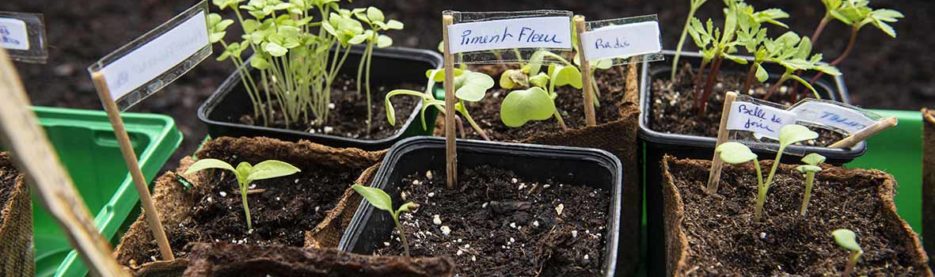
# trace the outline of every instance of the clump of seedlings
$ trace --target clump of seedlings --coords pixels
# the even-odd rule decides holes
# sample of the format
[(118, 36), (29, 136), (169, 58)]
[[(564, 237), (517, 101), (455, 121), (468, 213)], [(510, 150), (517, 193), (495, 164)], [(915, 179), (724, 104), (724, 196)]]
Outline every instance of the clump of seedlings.
[[(471, 116), (468, 111), (466, 102), (477, 102), (482, 100), (486, 95), (487, 90), (494, 86), (494, 82), (493, 78), (483, 73), (475, 72), (464, 69), (454, 69), (455, 76), (454, 81), (456, 102), (454, 110), (464, 118), (476, 132), (486, 140), (491, 140)], [(396, 120), (395, 111), (390, 98), (399, 95), (404, 95), (418, 97), (422, 99), (422, 105), (420, 114), (423, 130), (427, 129), (427, 125), (425, 115), (426, 110), (431, 107), (436, 107), (440, 112), (445, 112), (445, 101), (436, 99), (433, 92), (436, 82), (444, 82), (445, 76), (444, 70), (430, 70), (426, 72), (428, 80), (425, 91), (423, 92), (405, 89), (396, 89), (386, 94), (384, 103), (386, 107), (387, 119), (390, 125), (395, 125)], [(460, 131), (464, 135), (464, 129)]]
[(846, 250), (849, 251), (849, 255), (845, 269), (841, 276), (850, 276), (859, 261), (863, 251), (858, 243), (856, 239), (856, 234), (852, 231), (848, 229), (837, 229), (832, 232), (832, 235), (837, 245)]
[(413, 211), (419, 207), (418, 204), (411, 202), (407, 202), (403, 204), (397, 209), (394, 210), (391, 197), (384, 191), (378, 188), (368, 187), (356, 184), (351, 187), (372, 205), (376, 208), (390, 213), (395, 225), (404, 248), (404, 252), (405, 256), (410, 256), (409, 252), (409, 248), (406, 236), (399, 220), (399, 216), (403, 213)]
[[(510, 92), (503, 100), (500, 111), (501, 120), (507, 127), (520, 127), (532, 120), (545, 120), (553, 116), (562, 130), (568, 129), (560, 112), (556, 107), (555, 100), (559, 95), (555, 91), (557, 87), (570, 86), (578, 89), (582, 89), (582, 75), (578, 67), (557, 54), (542, 50), (534, 53), (530, 58), (529, 62), (520, 69), (507, 70), (502, 73), (500, 79), (500, 87), (506, 89), (517, 89)], [(545, 58), (558, 60), (561, 64), (548, 64), (546, 72), (540, 72)]]
[[(329, 115), (331, 100), (331, 88), (353, 45), (366, 45), (363, 57), (358, 66), (357, 86), (360, 94), (363, 81), (369, 104), (370, 100), (369, 79), (373, 48), (389, 47), (393, 41), (380, 32), (403, 29), (403, 23), (395, 20), (387, 20), (379, 9), (372, 7), (349, 10), (341, 8), (337, 0), (314, 1), (306, 0), (283, 1), (279, 0), (213, 0), (213, 4), (221, 11), (231, 9), (244, 34), (239, 40), (229, 43), (224, 40), (227, 28), (235, 22), (231, 19), (223, 19), (219, 14), (209, 14), (208, 19), (210, 42), (220, 44), (225, 49), (217, 59), (221, 61), (231, 59), (239, 72), (246, 91), (253, 105), (253, 116), (267, 126), (276, 119), (274, 115), (281, 116), (286, 128), (303, 122), (320, 125), (325, 123)], [(368, 128), (373, 115), (368, 104)], [(241, 54), (248, 49), (252, 56), (245, 58)], [(251, 74), (251, 67), (257, 70), (259, 74)]]
[(800, 160), (806, 164), (796, 167), (796, 170), (806, 175), (805, 190), (800, 211), (800, 216), (805, 216), (811, 196), (811, 192), (813, 187), (815, 175), (823, 169), (818, 165), (825, 161), (825, 157), (816, 153), (810, 153)]
[(251, 217), (247, 199), (249, 185), (254, 181), (281, 177), (291, 175), (301, 171), (301, 170), (288, 163), (276, 160), (268, 160), (252, 165), (247, 162), (242, 162), (235, 168), (230, 164), (221, 160), (215, 159), (200, 159), (189, 167), (185, 174), (189, 174), (208, 169), (220, 169), (232, 172), (235, 176), (238, 183), (247, 224), (248, 230), (253, 230)]
[(785, 148), (795, 143), (814, 139), (818, 138), (818, 134), (801, 125), (791, 124), (783, 126), (780, 130), (779, 139), (779, 147), (773, 163), (765, 182), (763, 180), (762, 172), (756, 154), (751, 151), (747, 146), (737, 142), (728, 142), (720, 145), (715, 149), (721, 159), (728, 164), (740, 164), (753, 161), (757, 176), (758, 186), (758, 190), (754, 215), (754, 220), (759, 220), (761, 217), (767, 194)]

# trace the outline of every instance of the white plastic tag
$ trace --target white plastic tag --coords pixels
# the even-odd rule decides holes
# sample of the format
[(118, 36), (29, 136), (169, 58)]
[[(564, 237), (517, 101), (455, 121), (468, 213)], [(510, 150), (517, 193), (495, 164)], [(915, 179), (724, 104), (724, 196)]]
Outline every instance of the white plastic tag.
[(548, 17), (534, 17), (509, 19), (453, 24), (448, 27), (448, 36), (451, 53), (457, 53), (490, 50), (521, 48), (572, 48), (570, 17), (554, 16)]
[(782, 126), (795, 123), (796, 117), (795, 113), (774, 107), (749, 102), (739, 101), (733, 101), (727, 124), (727, 129), (734, 130), (749, 131), (762, 136), (778, 140), (779, 136), (779, 131)]
[(0, 46), (7, 49), (22, 50), (29, 50), (29, 41), (26, 23), (22, 20), (11, 18), (0, 18)]
[(12, 59), (19, 62), (40, 63), (45, 63), (47, 59), (48, 55), (46, 47), (46, 42), (43, 16), (40, 14), (29, 13), (7, 12), (0, 11), (0, 48), (6, 49)]
[(657, 21), (647, 21), (621, 25), (612, 25), (596, 29), (582, 33), (582, 44), (585, 57), (590, 61), (608, 58), (620, 57), (624, 58), (638, 55), (642, 55), (661, 52), (660, 29)]
[(828, 126), (846, 131), (852, 134), (860, 131), (876, 123), (874, 119), (857, 109), (823, 101), (805, 101), (789, 110), (797, 115), (797, 120), (810, 123)]

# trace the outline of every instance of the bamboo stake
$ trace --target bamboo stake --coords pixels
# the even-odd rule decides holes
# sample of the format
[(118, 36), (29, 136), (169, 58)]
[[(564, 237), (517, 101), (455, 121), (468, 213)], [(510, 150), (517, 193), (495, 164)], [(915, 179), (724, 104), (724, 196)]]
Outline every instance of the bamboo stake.
[(447, 187), (454, 188), (457, 183), (457, 161), (455, 119), (455, 108), (454, 79), (453, 56), (450, 50), (450, 42), (448, 38), (448, 28), (453, 22), (453, 17), (447, 14), (443, 16), (443, 35), (445, 82), (444, 80), (445, 94), (445, 121), (446, 153)]
[[(727, 124), (732, 104), (735, 100), (737, 96), (737, 92), (727, 92), (725, 95), (724, 105), (722, 109), (722, 113), (718, 133), (717, 141), (715, 147), (716, 147), (728, 141), (728, 135)], [(708, 193), (716, 194), (718, 189), (723, 162), (717, 152), (716, 150), (713, 156), (706, 189)]]
[(851, 147), (868, 138), (882, 131), (895, 126), (898, 124), (898, 119), (894, 117), (890, 117), (883, 120), (879, 121), (873, 125), (849, 136), (828, 146), (834, 148), (847, 148)]
[(590, 65), (584, 54), (584, 49), (582, 39), (581, 37), (582, 33), (586, 31), (585, 22), (585, 17), (581, 15), (576, 15), (574, 18), (575, 27), (578, 39), (576, 42), (579, 50), (577, 54), (578, 54), (582, 71), (581, 73), (582, 77), (584, 93), (584, 109), (586, 118), (587, 126), (591, 127), (596, 126), (596, 118), (594, 104), (594, 94), (592, 85)]
[(5, 50), (0, 49), (0, 95), (4, 96), (0, 104), (0, 137), (6, 147), (14, 153), (12, 157), (18, 168), (24, 172), (29, 183), (43, 204), (65, 232), (72, 245), (78, 250), (82, 259), (94, 275), (101, 276), (129, 276), (111, 255), (112, 249), (107, 240), (98, 233), (91, 215), (69, 177), (59, 162), (58, 156), (48, 141), (44, 130), (40, 127), (35, 115), (30, 108), (30, 104), (24, 88)]
[(102, 72), (92, 72), (92, 79), (105, 110), (112, 125), (124, 159), (139, 195), (147, 223), (157, 243), (163, 259), (167, 261), (171, 261), (175, 259), (168, 241), (158, 213), (155, 208), (147, 184), (138, 164), (138, 160), (131, 143), (118, 109), (111, 95), (104, 76)]

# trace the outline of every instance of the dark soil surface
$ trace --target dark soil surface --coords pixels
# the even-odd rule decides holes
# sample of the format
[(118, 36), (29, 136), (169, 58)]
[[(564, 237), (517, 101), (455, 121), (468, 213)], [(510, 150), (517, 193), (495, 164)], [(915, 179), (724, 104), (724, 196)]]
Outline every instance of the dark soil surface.
[[(831, 235), (834, 229), (847, 228), (858, 234), (858, 241), (865, 252), (856, 268), (857, 276), (921, 276), (922, 269), (914, 267), (910, 249), (905, 249), (908, 238), (896, 228), (897, 224), (884, 213), (884, 204), (880, 198), (883, 180), (879, 175), (844, 176), (840, 171), (818, 173), (806, 216), (799, 215), (804, 188), (804, 176), (787, 166), (777, 172), (765, 203), (763, 220), (759, 223), (753, 220), (756, 190), (756, 176), (752, 169), (727, 166), (723, 169), (718, 195), (710, 196), (701, 190), (708, 177), (708, 163), (694, 163), (677, 161), (669, 165), (685, 208), (682, 228), (688, 238), (690, 253), (687, 264), (697, 275), (728, 276), (776, 276), (793, 274), (820, 275), (838, 275), (844, 268), (847, 252), (836, 245)], [(762, 163), (765, 171), (772, 164), (768, 161)]]
[[(724, 95), (729, 91), (738, 91), (742, 89), (745, 78), (744, 72), (723, 71), (719, 74), (704, 114), (700, 116), (698, 110), (694, 105), (696, 98), (694, 80), (697, 68), (693, 68), (686, 64), (680, 68), (675, 81), (664, 79), (654, 79), (652, 85), (652, 111), (649, 124), (652, 129), (660, 132), (711, 137), (717, 137), (724, 101)], [(795, 103), (792, 86), (789, 81), (778, 89), (768, 100), (782, 105), (787, 108)], [(829, 145), (845, 137), (828, 129), (811, 128), (820, 134), (819, 139), (805, 142), (808, 145)], [(741, 93), (757, 99), (764, 99), (771, 84), (768, 80), (766, 84), (756, 83), (751, 87), (751, 91)], [(744, 139), (754, 139), (752, 135), (734, 132)], [(707, 72), (701, 78), (702, 82), (708, 77)]]
[[(40, 0), (0, 0), (0, 10), (44, 13), (49, 47), (48, 64), (40, 65), (18, 63), (17, 67), (33, 102), (38, 105), (102, 110), (101, 106), (85, 68), (105, 55), (162, 23), (197, 2), (193, 0), (152, 0), (130, 1), (91, 0), (81, 1)], [(924, 26), (935, 26), (935, 18), (927, 15), (935, 13), (935, 1), (911, 0), (874, 0), (872, 6), (901, 10), (907, 17), (894, 26), (900, 37), (894, 40), (869, 27), (862, 31), (851, 57), (840, 66), (851, 94), (851, 100), (858, 105), (876, 108), (895, 108), (915, 110), (925, 106), (935, 106), (935, 72), (935, 52), (931, 51), (935, 39)], [(561, 0), (547, 1), (520, 0), (507, 3), (496, 0), (464, 0), (442, 1), (423, 0), (389, 1), (357, 0), (351, 4), (340, 2), (347, 7), (360, 7), (375, 4), (385, 12), (388, 18), (397, 18), (405, 23), (405, 30), (387, 33), (394, 38), (394, 45), (435, 49), (441, 37), (439, 26), (442, 10), (482, 11), (548, 9), (568, 9), (594, 20), (657, 13), (661, 25), (664, 48), (674, 48), (688, 12), (686, 0), (612, 0), (590, 1)], [(135, 107), (130, 111), (163, 113), (172, 116), (185, 136), (185, 141), (164, 169), (173, 169), (180, 157), (193, 152), (206, 134), (206, 128), (196, 119), (196, 109), (233, 70), (232, 64), (208, 58), (205, 62), (157, 94)], [(817, 2), (805, 4), (798, 1), (765, 0), (755, 2), (757, 8), (781, 8), (790, 13), (793, 20), (785, 20), (794, 31), (809, 35), (825, 11)], [(828, 27), (816, 47), (830, 59), (836, 57), (845, 47), (849, 30), (835, 22)], [(701, 19), (720, 14), (720, 1), (710, 1), (697, 13)]]
[[(497, 86), (487, 92), (487, 96), (482, 101), (472, 104), (468, 104), (468, 110), (474, 119), (493, 141), (520, 141), (535, 135), (554, 133), (562, 131), (554, 117), (541, 121), (530, 121), (518, 128), (511, 128), (504, 125), (500, 118), (499, 110), (503, 100), (510, 91), (500, 88), (499, 81)], [(626, 66), (616, 66), (607, 70), (599, 70), (595, 76), (601, 93), (597, 99), (601, 106), (595, 109), (597, 123), (601, 124), (619, 119), (619, 110), (616, 104), (623, 101), (626, 78), (625, 74)], [(568, 128), (572, 129), (584, 127), (586, 123), (583, 101), (583, 90), (567, 86), (555, 89), (559, 96), (555, 101), (556, 107), (561, 113)], [(498, 66), (486, 66), (476, 70), (487, 73), (495, 79), (499, 80), (501, 73), (506, 69)], [(470, 126), (467, 122), (463, 123), (468, 138), (483, 139)]]
[[(294, 122), (288, 129), (299, 130), (307, 132), (330, 134), (350, 138), (363, 138), (376, 140), (392, 136), (397, 132), (412, 113), (414, 108), (418, 104), (418, 100), (410, 97), (395, 97), (391, 99), (397, 116), (397, 126), (392, 126), (387, 122), (384, 101), (387, 92), (397, 89), (409, 89), (423, 92), (424, 86), (415, 84), (381, 85), (372, 85), (371, 107), (373, 119), (369, 133), (367, 129), (367, 102), (365, 93), (359, 93), (356, 89), (356, 79), (338, 77), (333, 86), (332, 93), (332, 102), (335, 106), (330, 112), (327, 122), (321, 126), (316, 126), (310, 122), (300, 122), (297, 126)], [(263, 125), (262, 121), (257, 120), (250, 114), (240, 116), (240, 123), (252, 125)], [(271, 127), (286, 128), (285, 122), (281, 113), (275, 113), (276, 120), (270, 124)]]
[(296, 247), (278, 246), (260, 246), (223, 243), (210, 244), (202, 243), (195, 246), (191, 257), (192, 261), (184, 276), (192, 277), (199, 276), (326, 276), (398, 276), (403, 277), (414, 276), (450, 276), (454, 266), (450, 259), (429, 257), (412, 259), (401, 257), (379, 256), (366, 256), (342, 252), (335, 249), (304, 249)]
[[(15, 181), (19, 173), (13, 166), (6, 153), (0, 151), (0, 210), (3, 210), (7, 203), (15, 185)], [(2, 222), (6, 216), (4, 213), (0, 213), (0, 222)]]
[[(179, 226), (167, 226), (168, 234), (171, 239), (173, 250), (180, 256), (190, 251), (188, 242), (224, 242), (264, 246), (269, 245), (283, 245), (301, 247), (304, 243), (304, 232), (313, 229), (335, 205), (347, 187), (340, 184), (351, 184), (359, 172), (349, 172), (323, 169), (305, 168), (302, 172), (285, 177), (256, 181), (248, 193), (248, 201), (254, 229), (252, 233), (248, 233), (241, 197), (236, 179), (230, 172), (214, 170), (213, 184), (199, 187), (194, 196), (196, 200), (191, 219), (185, 221)], [(236, 156), (229, 157), (214, 157), (230, 162), (238, 160)]]
[[(399, 185), (405, 199), (421, 205), (416, 212), (404, 214), (400, 220), (409, 241), (411, 256), (447, 256), (453, 259), (461, 276), (596, 276), (601, 274), (609, 204), (609, 192), (573, 184), (563, 184), (552, 182), (525, 182), (509, 171), (484, 166), (462, 171), (460, 183), (464, 185), (462, 190), (445, 188), (444, 179), (440, 174), (415, 173), (403, 179)], [(395, 233), (383, 244), (387, 247), (375, 251), (382, 255), (400, 255), (404, 250)]]

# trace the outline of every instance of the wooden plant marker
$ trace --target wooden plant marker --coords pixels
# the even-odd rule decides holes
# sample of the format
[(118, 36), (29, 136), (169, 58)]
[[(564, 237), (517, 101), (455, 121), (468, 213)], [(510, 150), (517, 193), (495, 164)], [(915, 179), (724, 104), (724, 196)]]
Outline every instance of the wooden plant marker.
[(895, 117), (891, 117), (881, 120), (867, 128), (866, 128), (830, 145), (829, 147), (834, 148), (849, 148), (870, 137), (889, 128), (896, 126), (898, 123), (898, 119)]
[[(726, 92), (722, 110), (722, 114), (718, 131), (717, 141), (715, 147), (727, 142), (729, 133), (727, 128), (727, 124), (733, 102), (737, 99), (737, 92)], [(706, 189), (707, 193), (716, 194), (719, 184), (723, 162), (715, 149), (713, 156)]]
[(129, 276), (111, 255), (112, 249), (107, 240), (99, 234), (94, 224), (93, 218), (76, 190), (72, 181), (59, 162), (58, 156), (47, 139), (45, 132), (40, 126), (34, 112), (29, 108), (30, 104), (24, 88), (5, 50), (0, 49), (0, 95), (4, 100), (0, 102), (0, 137), (6, 147), (14, 153), (12, 157), (18, 168), (24, 172), (29, 183), (41, 200), (43, 205), (57, 221), (93, 274), (100, 276)]
[(454, 89), (454, 60), (450, 48), (450, 43), (448, 37), (448, 27), (453, 24), (453, 15), (444, 14), (443, 17), (443, 45), (444, 51), (443, 55), (444, 61), (445, 79), (444, 83), (445, 93), (445, 126), (446, 148), (446, 166), (447, 184), (448, 188), (454, 188), (457, 183), (457, 161), (455, 119), (455, 111), (454, 106), (456, 105)]
[[(594, 103), (594, 95), (591, 74), (591, 66), (583, 51), (578, 51), (578, 53), (581, 69), (582, 81), (584, 93), (584, 109), (586, 118), (587, 126), (591, 127), (596, 126), (596, 119)], [(579, 39), (576, 41), (578, 49), (584, 49), (583, 40), (581, 39), (582, 35), (586, 30), (585, 17), (581, 15), (576, 15), (573, 20), (575, 25), (576, 34)]]

